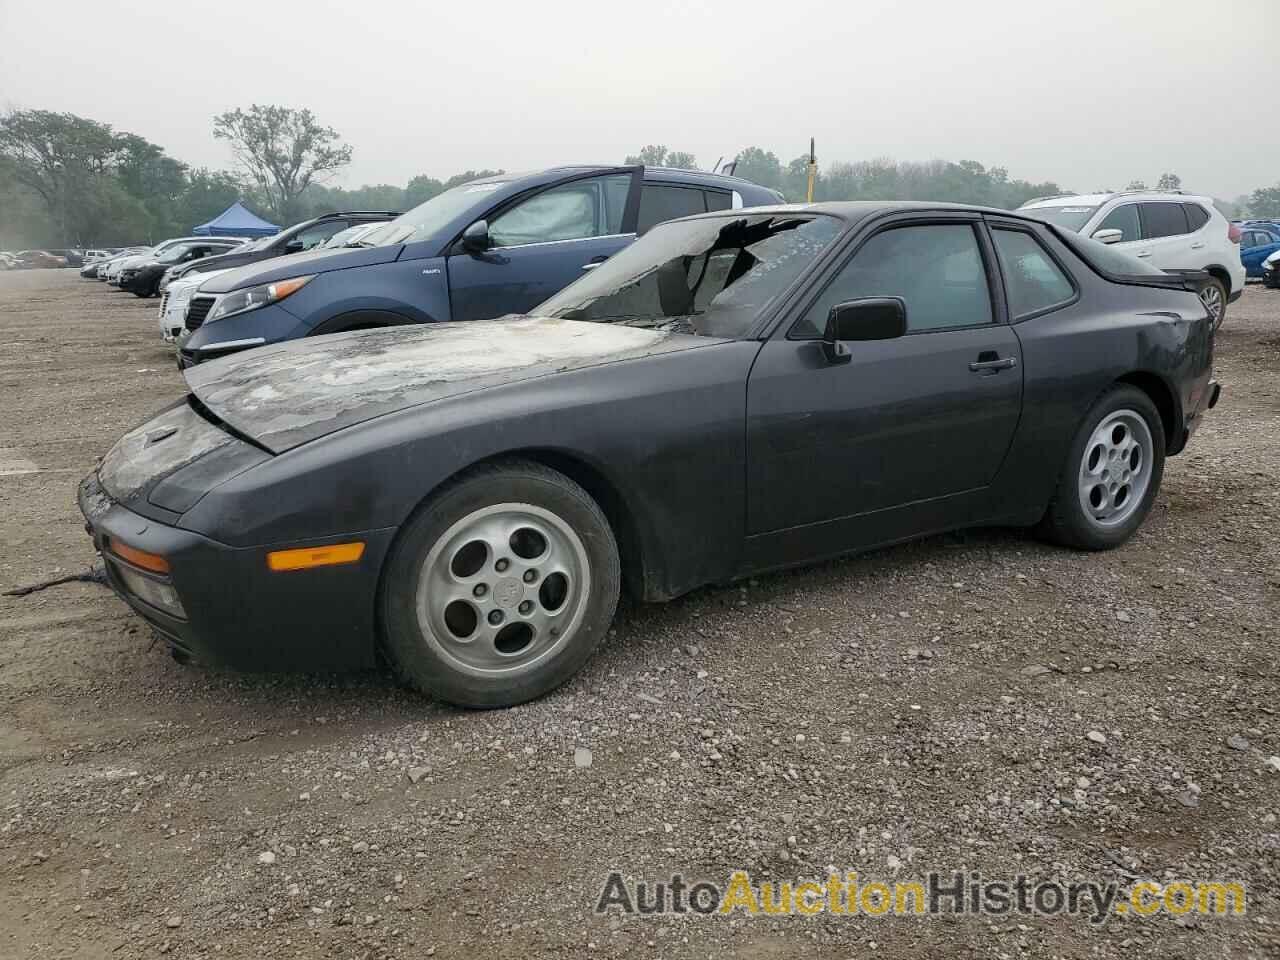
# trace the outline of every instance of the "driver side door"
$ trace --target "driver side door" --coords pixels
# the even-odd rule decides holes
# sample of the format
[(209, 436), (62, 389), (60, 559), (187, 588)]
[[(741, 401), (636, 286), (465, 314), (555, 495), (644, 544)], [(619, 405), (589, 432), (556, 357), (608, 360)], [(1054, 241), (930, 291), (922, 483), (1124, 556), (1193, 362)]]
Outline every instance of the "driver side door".
[[(961, 525), (982, 509), (986, 492), (1003, 464), (1022, 410), (1021, 350), (1017, 336), (1004, 319), (1003, 295), (986, 234), (976, 215), (956, 216), (890, 222), (862, 243), (791, 325), (767, 341), (751, 373), (747, 395), (749, 545), (762, 565), (796, 562)], [(847, 361), (836, 365), (825, 360), (820, 340), (830, 309), (837, 304), (869, 297), (900, 297), (906, 308), (905, 336), (849, 344)]]
[(626, 167), (560, 181), (507, 203), (488, 215), (491, 248), (479, 253), (469, 253), (456, 246), (447, 260), (452, 320), (487, 319), (511, 313), (526, 313), (634, 241), (642, 167)]

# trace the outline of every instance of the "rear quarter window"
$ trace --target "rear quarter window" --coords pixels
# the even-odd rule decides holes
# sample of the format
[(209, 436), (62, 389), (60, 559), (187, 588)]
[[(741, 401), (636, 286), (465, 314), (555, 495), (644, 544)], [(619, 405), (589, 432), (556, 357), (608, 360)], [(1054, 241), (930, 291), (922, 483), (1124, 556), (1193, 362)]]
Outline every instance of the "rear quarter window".
[(1144, 202), (1139, 205), (1143, 228), (1144, 239), (1157, 239), (1165, 237), (1184, 235), (1189, 232), (1187, 218), (1183, 204), (1175, 202)]
[(1075, 288), (1071, 280), (1033, 234), (1026, 231), (995, 227), (992, 233), (1007, 291), (1011, 316), (1016, 319), (1038, 314), (1071, 301), (1075, 295)]
[(1210, 218), (1210, 213), (1200, 205), (1195, 203), (1187, 203), (1183, 204), (1190, 232), (1194, 232), (1200, 229), (1207, 223)]

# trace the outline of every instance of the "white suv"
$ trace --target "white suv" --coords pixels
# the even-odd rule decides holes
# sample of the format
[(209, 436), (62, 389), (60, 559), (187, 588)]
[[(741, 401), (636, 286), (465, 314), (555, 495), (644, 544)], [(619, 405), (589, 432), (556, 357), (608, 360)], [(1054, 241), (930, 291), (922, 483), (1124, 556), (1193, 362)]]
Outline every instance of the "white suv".
[(158, 316), (160, 330), (163, 340), (168, 343), (177, 343), (185, 332), (184, 325), (186, 310), (192, 296), (198, 287), (207, 280), (226, 272), (228, 270), (213, 270), (180, 278), (169, 283), (162, 293)]
[(1020, 209), (1036, 217), (1104, 243), (1110, 244), (1162, 270), (1204, 270), (1216, 281), (1203, 290), (1200, 297), (1220, 325), (1228, 304), (1243, 294), (1246, 273), (1240, 257), (1240, 231), (1216, 209), (1211, 198), (1172, 192), (1143, 191), (1084, 195), (1065, 195), (1034, 199)]

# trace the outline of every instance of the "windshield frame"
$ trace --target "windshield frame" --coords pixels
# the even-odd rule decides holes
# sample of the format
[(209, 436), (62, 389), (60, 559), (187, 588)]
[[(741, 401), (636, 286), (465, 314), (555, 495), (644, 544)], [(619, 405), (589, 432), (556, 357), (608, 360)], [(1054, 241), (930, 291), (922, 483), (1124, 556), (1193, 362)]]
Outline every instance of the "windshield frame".
[[(802, 205), (789, 204), (724, 210), (678, 218), (658, 224), (622, 252), (630, 250), (660, 229), (674, 224), (720, 220), (731, 221), (747, 219), (813, 220), (828, 219), (836, 225), (835, 231), (823, 249), (790, 280), (758, 313), (753, 322), (739, 333), (726, 339), (741, 341), (770, 339), (779, 327), (779, 320), (807, 290), (811, 279), (825, 269), (835, 255), (845, 247), (850, 230), (857, 223), (836, 212), (810, 209)], [(558, 299), (580, 281), (576, 281), (549, 298), (545, 303)], [(540, 304), (531, 313), (537, 315), (547, 315)], [(591, 323), (607, 323), (602, 320), (582, 320)]]

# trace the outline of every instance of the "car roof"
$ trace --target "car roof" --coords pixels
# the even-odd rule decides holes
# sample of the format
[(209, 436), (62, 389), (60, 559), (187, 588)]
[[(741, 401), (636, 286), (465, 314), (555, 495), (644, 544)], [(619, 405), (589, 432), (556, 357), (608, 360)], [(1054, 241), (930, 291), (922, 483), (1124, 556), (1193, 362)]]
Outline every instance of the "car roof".
[(878, 216), (901, 212), (954, 212), (971, 213), (1023, 220), (1042, 226), (1043, 220), (1021, 212), (999, 208), (937, 201), (866, 200), (862, 201), (823, 201), (811, 203), (786, 203), (710, 212), (680, 219), (753, 216), (763, 214), (819, 214), (833, 216), (852, 223)]
[[(744, 178), (698, 170), (644, 165), (645, 179), (668, 181), (681, 181), (732, 189), (738, 186), (761, 189), (761, 185)], [(466, 182), (473, 184), (490, 183), (504, 183), (527, 179), (550, 179), (579, 172), (586, 174), (630, 167), (638, 164), (566, 164), (541, 169), (507, 172)]]
[(1105, 193), (1081, 194), (1066, 194), (1037, 198), (1027, 202), (1023, 207), (1088, 206), (1099, 206), (1113, 199), (1130, 196), (1147, 200), (1158, 200), (1184, 202), (1212, 203), (1212, 198), (1188, 193), (1152, 190), (1134, 190)]

